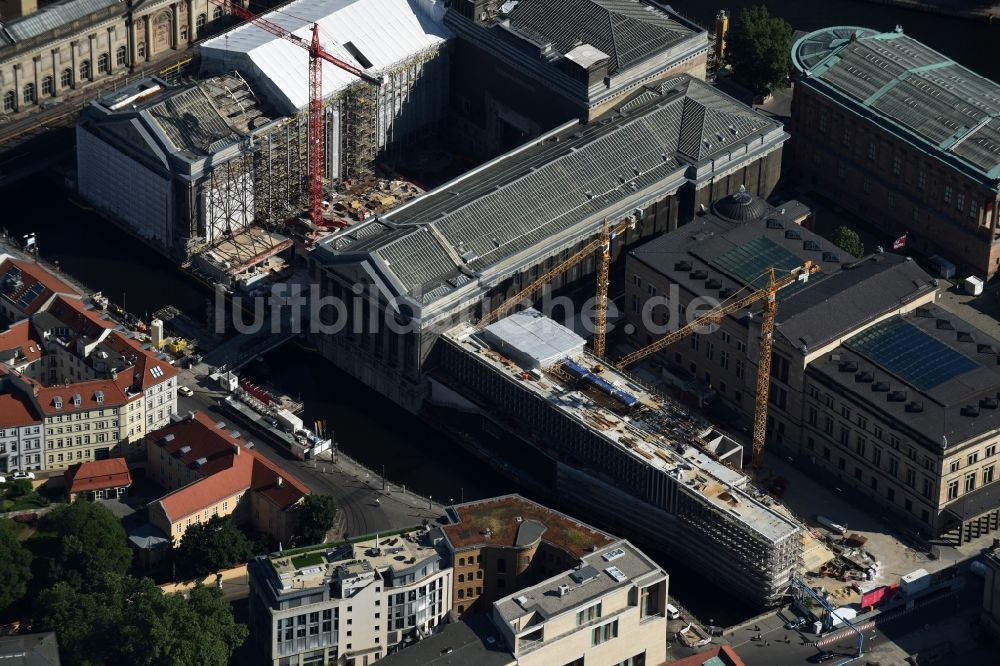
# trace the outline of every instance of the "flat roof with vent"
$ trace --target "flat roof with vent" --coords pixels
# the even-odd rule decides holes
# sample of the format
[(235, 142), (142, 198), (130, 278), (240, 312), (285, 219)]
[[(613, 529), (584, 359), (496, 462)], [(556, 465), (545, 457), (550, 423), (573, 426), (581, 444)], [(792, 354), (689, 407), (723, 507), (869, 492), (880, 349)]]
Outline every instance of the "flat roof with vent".
[[(609, 593), (630, 586), (646, 586), (666, 577), (666, 573), (652, 560), (628, 541), (620, 540), (583, 556), (578, 567), (566, 571), (497, 601), (495, 606), (503, 620), (510, 622), (529, 613), (538, 613), (539, 620), (543, 622), (558, 614), (569, 612), (592, 605)], [(605, 553), (615, 552), (614, 565), (609, 565)]]
[(841, 346), (808, 364), (807, 376), (818, 382), (837, 385), (837, 389), (871, 413), (883, 415), (895, 431), (933, 451), (958, 445), (1000, 427), (1000, 342), (936, 305), (929, 304), (902, 315), (896, 315), (873, 325), (849, 338)]

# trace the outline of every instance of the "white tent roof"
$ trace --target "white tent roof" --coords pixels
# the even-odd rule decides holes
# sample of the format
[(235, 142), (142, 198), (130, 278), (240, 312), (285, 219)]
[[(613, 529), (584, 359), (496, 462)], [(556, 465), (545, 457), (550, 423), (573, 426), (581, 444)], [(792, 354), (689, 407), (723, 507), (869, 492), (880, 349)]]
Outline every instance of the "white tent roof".
[[(443, 42), (453, 35), (442, 23), (444, 8), (442, 0), (298, 0), (264, 15), (269, 20), (310, 42), (313, 23), (318, 23), (323, 46), (335, 56), (359, 67), (364, 67), (344, 46), (349, 41), (372, 64), (368, 71), (379, 72)], [(290, 112), (306, 107), (308, 103), (308, 52), (299, 46), (247, 23), (203, 43), (200, 48), (204, 65), (208, 68), (239, 69), (251, 79), (260, 77), (257, 83), (277, 97), (274, 101)], [(323, 62), (323, 96), (334, 94), (356, 81), (356, 77), (329, 63)]]

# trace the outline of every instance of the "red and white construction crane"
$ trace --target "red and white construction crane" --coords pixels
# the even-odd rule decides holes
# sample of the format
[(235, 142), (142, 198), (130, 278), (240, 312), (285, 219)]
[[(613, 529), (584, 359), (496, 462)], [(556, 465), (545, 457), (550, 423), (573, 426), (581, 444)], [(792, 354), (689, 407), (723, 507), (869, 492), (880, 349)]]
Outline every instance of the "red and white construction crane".
[(318, 228), (329, 226), (344, 226), (342, 222), (326, 222), (322, 215), (323, 151), (324, 140), (322, 117), (322, 62), (326, 61), (376, 86), (381, 86), (384, 80), (338, 58), (323, 48), (320, 40), (318, 23), (313, 24), (311, 41), (295, 34), (283, 27), (249, 11), (235, 0), (210, 0), (226, 11), (274, 35), (306, 49), (309, 54), (308, 161), (308, 197), (310, 221)]

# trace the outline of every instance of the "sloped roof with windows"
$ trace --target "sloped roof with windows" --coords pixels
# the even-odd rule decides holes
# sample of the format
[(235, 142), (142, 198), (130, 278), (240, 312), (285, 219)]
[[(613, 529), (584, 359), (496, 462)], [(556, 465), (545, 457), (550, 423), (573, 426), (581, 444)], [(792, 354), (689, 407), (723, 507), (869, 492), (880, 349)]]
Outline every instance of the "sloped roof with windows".
[(79, 293), (76, 289), (37, 263), (15, 259), (8, 255), (0, 255), (0, 297), (7, 301), (16, 310), (26, 315), (30, 315), (40, 310), (49, 300), (54, 293), (67, 294), (78, 298)]
[(695, 33), (692, 29), (680, 23), (660, 7), (636, 0), (519, 0), (507, 16), (511, 29), (541, 43), (551, 43), (556, 50), (565, 55), (580, 44), (591, 44), (609, 57), (608, 72), (613, 74), (670, 47)]
[(27, 15), (0, 22), (0, 45), (12, 44), (43, 35), (51, 31), (112, 7), (125, 5), (124, 0), (62, 0), (58, 2), (39, 6), (37, 11)]
[(389, 299), (406, 294), (427, 305), (489, 274), (491, 269), (519, 257), (596, 232), (604, 216), (638, 198), (655, 192), (675, 190), (687, 181), (690, 166), (701, 166), (739, 149), (748, 153), (780, 145), (787, 137), (778, 124), (698, 80), (684, 74), (650, 88), (601, 119), (584, 125), (571, 123), (427, 193), (384, 216), (356, 225), (322, 241), (314, 256), (330, 263), (361, 264), (383, 284)]
[(844, 106), (916, 146), (928, 154), (945, 161), (1000, 192), (1000, 85), (971, 71), (902, 32), (879, 33), (870, 29), (848, 26), (838, 26), (815, 31), (802, 37), (792, 46), (793, 63), (800, 74), (799, 83), (830, 97)]
[(171, 522), (190, 516), (242, 491), (252, 490), (282, 509), (289, 509), (311, 492), (306, 486), (285, 471), (280, 469), (251, 447), (238, 431), (231, 430), (225, 422), (216, 422), (205, 413), (197, 412), (191, 416), (177, 419), (169, 425), (148, 435), (147, 439), (166, 454), (174, 457), (182, 464), (197, 472), (201, 478), (169, 493), (157, 501)]

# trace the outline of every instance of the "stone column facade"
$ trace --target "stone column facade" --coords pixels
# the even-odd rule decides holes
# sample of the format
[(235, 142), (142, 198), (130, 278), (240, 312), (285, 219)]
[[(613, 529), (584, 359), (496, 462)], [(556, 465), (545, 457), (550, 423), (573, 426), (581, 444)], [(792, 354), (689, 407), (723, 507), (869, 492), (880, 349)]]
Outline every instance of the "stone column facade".
[(42, 55), (37, 55), (33, 57), (34, 94), (35, 99), (34, 101), (36, 105), (40, 102), (42, 94), (42, 82), (41, 65)]
[(151, 60), (151, 43), (152, 39), (150, 26), (151, 22), (150, 16), (147, 14), (142, 17), (143, 21), (144, 33), (143, 39), (145, 46), (145, 54), (144, 58), (147, 63)]
[(62, 92), (61, 79), (60, 52), (58, 48), (51, 50), (51, 57), (53, 76), (53, 89), (54, 95), (58, 96)]
[(179, 9), (180, 7), (178, 3), (171, 4), (172, 28), (172, 42), (173, 40), (172, 48), (175, 50), (181, 48), (180, 31), (180, 17)]
[(93, 34), (89, 36), (89, 80), (92, 81), (96, 80), (98, 72), (97, 71), (97, 59), (98, 55), (97, 48), (97, 37)]
[(117, 55), (115, 45), (115, 26), (111, 26), (107, 28), (107, 51), (109, 58), (109, 75), (115, 72), (117, 65)]
[(187, 13), (188, 37), (188, 43), (194, 42), (197, 38), (195, 26), (195, 14), (192, 0), (185, 0)]
[(14, 82), (15, 102), (14, 111), (16, 112), (22, 110), (23, 106), (23, 78), (22, 65), (19, 63), (14, 65)]
[(79, 71), (78, 52), (79, 44), (78, 40), (75, 40), (70, 43), (71, 55), (71, 69), (72, 67), (71, 87), (76, 90), (79, 86)]

